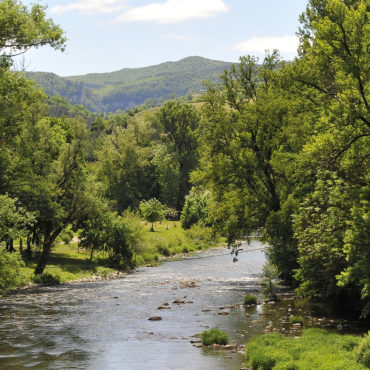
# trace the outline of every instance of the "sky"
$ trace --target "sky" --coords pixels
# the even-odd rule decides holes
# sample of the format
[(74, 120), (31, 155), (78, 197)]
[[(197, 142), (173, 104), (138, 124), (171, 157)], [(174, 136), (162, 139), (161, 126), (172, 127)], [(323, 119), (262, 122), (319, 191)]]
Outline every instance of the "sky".
[(23, 67), (28, 71), (38, 71), (53, 72), (61, 76), (66, 76), (115, 71), (124, 68), (134, 68), (154, 65), (170, 61), (176, 61), (189, 56), (201, 56), (207, 58), (231, 62), (237, 62), (240, 56), (249, 54), (262, 58), (265, 50), (279, 49), (283, 58), (287, 60), (294, 58), (298, 44), (296, 35), (299, 25), (298, 17), (305, 9), (308, 0), (145, 0), (40, 0), (40, 4), (47, 6), (47, 17), (52, 18), (65, 32), (68, 40), (65, 53), (46, 47), (31, 50), (24, 55)]

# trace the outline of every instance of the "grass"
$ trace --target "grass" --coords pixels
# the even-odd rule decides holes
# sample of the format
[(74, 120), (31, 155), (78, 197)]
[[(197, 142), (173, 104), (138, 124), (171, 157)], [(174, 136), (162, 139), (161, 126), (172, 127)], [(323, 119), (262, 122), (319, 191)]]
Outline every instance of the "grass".
[(257, 303), (257, 296), (252, 294), (247, 294), (244, 299), (244, 305), (256, 305)]
[[(89, 252), (83, 249), (78, 250), (76, 242), (71, 244), (58, 244), (52, 251), (50, 258), (43, 275), (50, 275), (56, 279), (59, 279), (60, 283), (89, 278), (93, 275), (106, 276), (115, 273), (115, 269), (102, 266), (99, 266), (96, 260), (90, 261), (90, 256)], [(36, 283), (46, 284), (48, 283), (41, 280), (45, 278), (35, 278), (33, 272), (37, 263), (37, 259), (33, 259), (26, 262), (26, 267), (24, 267), (22, 272), (27, 282), (32, 281)], [(97, 258), (101, 255), (97, 254)]]
[(211, 329), (207, 331), (205, 331), (201, 334), (202, 342), (203, 345), (208, 346), (215, 344), (225, 345), (229, 342), (228, 336), (226, 332), (218, 329)]
[(301, 324), (303, 327), (304, 323), (304, 318), (300, 316), (292, 316), (290, 319), (290, 324), (292, 325), (297, 324)]
[(139, 252), (136, 258), (137, 265), (152, 265), (158, 263), (161, 258), (190, 253), (215, 246), (215, 245), (222, 240), (217, 239), (212, 243), (207, 239), (202, 240), (199, 236), (199, 233), (186, 231), (181, 228), (181, 223), (178, 221), (163, 221), (160, 223), (156, 223), (154, 227), (155, 232), (151, 232), (149, 223), (145, 224), (144, 241), (144, 247), (141, 252)]
[(246, 345), (247, 361), (247, 367), (251, 367), (253, 370), (262, 369), (266, 370), (273, 369), (280, 370), (284, 369), (299, 370), (314, 370), (318, 369), (322, 370), (347, 369), (355, 370), (366, 369), (367, 367), (357, 362), (354, 355), (361, 338), (356, 336), (330, 333), (320, 329), (307, 329), (300, 338), (286, 337), (280, 334), (266, 334), (252, 338)]

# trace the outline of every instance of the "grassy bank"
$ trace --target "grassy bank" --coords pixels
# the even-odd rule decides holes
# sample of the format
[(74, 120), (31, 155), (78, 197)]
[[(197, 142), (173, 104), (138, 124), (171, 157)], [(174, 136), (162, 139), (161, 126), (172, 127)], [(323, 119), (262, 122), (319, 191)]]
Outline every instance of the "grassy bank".
[(368, 368), (364, 364), (360, 363), (361, 359), (358, 355), (359, 343), (364, 340), (358, 336), (329, 333), (320, 329), (308, 329), (303, 332), (302, 337), (287, 337), (281, 334), (266, 334), (252, 338), (246, 345), (247, 362), (247, 366), (254, 370), (261, 369), (267, 370), (271, 369), (300, 370), (314, 370), (319, 369), (323, 370), (344, 369), (358, 370)]
[[(49, 261), (44, 272), (45, 280), (36, 279), (33, 272), (37, 263), (37, 257), (27, 261), (19, 268), (17, 286), (21, 286), (26, 285), (32, 282), (41, 283), (60, 283), (78, 280), (89, 279), (100, 277), (107, 277), (117, 273), (116, 269), (108, 267), (107, 255), (102, 252), (95, 252), (93, 260), (90, 260), (90, 251), (82, 248), (79, 249), (77, 243), (69, 244), (56, 244), (52, 251)], [(182, 230), (180, 222), (160, 222), (155, 225), (155, 232), (150, 232), (150, 224), (144, 224), (142, 242), (133, 258), (135, 262), (136, 266), (153, 265), (158, 264), (163, 258), (181, 254), (185, 254), (215, 246), (220, 240), (213, 237), (210, 229), (205, 229), (196, 227), (191, 230)]]
[(145, 231), (143, 237), (143, 247), (138, 254), (136, 260), (137, 265), (157, 264), (161, 258), (190, 253), (215, 246), (223, 241), (221, 238), (214, 238), (210, 228), (201, 228), (196, 226), (189, 230), (182, 229), (180, 222), (164, 221), (165, 222), (155, 224), (155, 232), (151, 232), (149, 224), (145, 225)]

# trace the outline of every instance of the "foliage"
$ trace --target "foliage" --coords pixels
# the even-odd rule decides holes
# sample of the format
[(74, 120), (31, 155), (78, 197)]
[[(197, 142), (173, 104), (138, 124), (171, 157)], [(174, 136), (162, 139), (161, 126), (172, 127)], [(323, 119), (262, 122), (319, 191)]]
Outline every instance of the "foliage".
[(53, 21), (45, 18), (45, 7), (35, 4), (29, 9), (17, 0), (2, 0), (0, 3), (0, 28), (2, 31), (0, 34), (0, 53), (8, 57), (10, 57), (26, 51), (32, 47), (37, 47), (48, 45), (56, 49), (64, 50), (66, 39), (62, 30), (59, 26), (55, 25)]
[(151, 222), (152, 226), (151, 227), (151, 231), (154, 231), (154, 222), (159, 221), (163, 219), (164, 211), (164, 207), (157, 199), (153, 198), (147, 201), (142, 201), (139, 206), (142, 214), (146, 221)]
[(20, 206), (17, 199), (13, 199), (6, 195), (0, 195), (0, 241), (6, 241), (18, 238), (25, 235), (27, 228), (31, 227), (33, 223), (33, 215)]
[(4, 294), (7, 292), (20, 286), (24, 283), (24, 279), (21, 273), (21, 268), (25, 265), (22, 261), (20, 256), (16, 253), (10, 253), (0, 248), (0, 295)]
[(124, 269), (132, 266), (132, 254), (136, 255), (139, 241), (139, 235), (140, 231), (137, 227), (136, 221), (132, 215), (126, 214), (126, 219), (114, 212), (105, 212), (94, 218), (90, 218), (85, 224), (80, 235), (81, 239), (80, 245), (91, 249), (91, 260), (95, 251), (103, 251), (108, 253), (110, 264), (114, 267)]
[(366, 367), (357, 363), (354, 358), (352, 352), (353, 347), (361, 340), (356, 336), (333, 334), (320, 329), (309, 329), (304, 331), (301, 338), (286, 337), (280, 334), (268, 334), (254, 337), (246, 344), (247, 361), (247, 365), (255, 369), (300, 369), (304, 370), (317, 369), (365, 369)]
[(265, 295), (272, 298), (275, 297), (274, 290), (274, 289), (276, 285), (276, 280), (278, 279), (279, 273), (277, 267), (270, 262), (272, 261), (268, 261), (264, 264), (261, 279), (261, 283), (263, 286), (263, 291)]
[(244, 305), (256, 305), (257, 303), (257, 296), (252, 294), (247, 294), (244, 298)]
[(201, 336), (202, 340), (202, 344), (206, 346), (209, 346), (213, 344), (226, 345), (229, 341), (227, 333), (225, 331), (217, 329), (210, 329), (210, 330), (202, 332)]
[(180, 217), (182, 228), (187, 229), (198, 223), (203, 226), (207, 225), (207, 221), (209, 211), (210, 195), (209, 191), (207, 191), (195, 188), (192, 188), (188, 195), (185, 198), (185, 203)]
[(179, 170), (179, 187), (176, 199), (176, 209), (180, 211), (183, 207), (185, 195), (189, 192), (191, 185), (189, 180), (190, 172), (196, 168), (198, 161), (198, 155), (197, 151), (198, 143), (196, 133), (199, 124), (200, 118), (195, 108), (188, 104), (171, 101), (167, 103), (158, 111), (157, 116), (160, 123), (164, 127), (165, 140), (168, 144), (170, 148), (169, 152), (174, 154), (174, 159), (177, 161)]
[(353, 351), (355, 357), (358, 362), (364, 365), (368, 368), (370, 367), (370, 333), (367, 333), (360, 341)]
[(197, 225), (193, 225), (191, 228), (185, 231), (186, 236), (190, 241), (193, 244), (202, 248), (208, 248), (217, 246), (219, 241), (219, 237), (217, 233), (215, 233), (213, 229), (209, 227), (205, 226)]

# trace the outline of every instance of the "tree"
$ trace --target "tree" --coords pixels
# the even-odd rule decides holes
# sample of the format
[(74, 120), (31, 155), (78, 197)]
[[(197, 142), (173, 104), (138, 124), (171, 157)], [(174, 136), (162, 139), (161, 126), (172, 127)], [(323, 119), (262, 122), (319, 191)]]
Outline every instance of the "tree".
[(209, 85), (204, 97), (203, 118), (200, 133), (202, 144), (202, 153), (201, 170), (193, 176), (194, 180), (204, 184), (210, 189), (213, 197), (210, 216), (214, 224), (227, 234), (228, 243), (231, 245), (240, 235), (244, 235), (263, 227), (270, 212), (279, 212), (281, 205), (279, 185), (282, 180), (277, 175), (272, 163), (274, 154), (279, 150), (284, 138), (284, 127), (288, 121), (288, 103), (278, 86), (279, 76), (277, 71), (280, 61), (277, 51), (265, 57), (262, 66), (258, 68), (256, 59), (252, 57), (242, 57), (239, 64), (234, 66), (222, 76), (222, 88)]
[(34, 220), (34, 216), (20, 205), (17, 199), (13, 199), (6, 195), (0, 195), (0, 241), (6, 241), (9, 251), (13, 251), (13, 240), (21, 237), (25, 235), (33, 224)]
[(163, 219), (164, 211), (164, 207), (157, 199), (153, 198), (151, 200), (145, 201), (140, 202), (140, 203), (139, 207), (142, 214), (146, 221), (151, 222), (151, 231), (154, 232), (154, 222), (159, 221)]
[(201, 189), (192, 188), (190, 192), (186, 197), (184, 207), (182, 211), (180, 219), (182, 227), (189, 230), (192, 225), (200, 223), (204, 226), (207, 224), (207, 220), (209, 211), (209, 205), (211, 197), (209, 191)]
[(46, 19), (45, 14), (45, 7), (35, 4), (29, 9), (17, 0), (2, 0), (0, 3), (0, 52), (9, 64), (9, 58), (25, 52), (33, 47), (38, 48), (38, 47), (48, 45), (55, 49), (64, 51), (66, 39), (63, 30), (50, 19)]
[(117, 211), (122, 212), (129, 207), (137, 208), (140, 201), (148, 197), (157, 197), (159, 192), (159, 185), (157, 179), (155, 164), (153, 162), (153, 153), (151, 145), (152, 140), (153, 130), (149, 124), (131, 119), (126, 129), (118, 126), (113, 127), (112, 133), (106, 136), (100, 150), (95, 154), (98, 160), (96, 164), (96, 170), (98, 178), (107, 186), (107, 196), (114, 201)]
[(185, 196), (189, 191), (191, 187), (189, 179), (190, 172), (196, 168), (198, 161), (198, 154), (197, 150), (198, 146), (196, 131), (199, 125), (200, 118), (196, 110), (190, 105), (172, 101), (165, 104), (158, 112), (158, 118), (164, 129), (165, 136), (165, 140), (170, 146), (169, 152), (175, 153), (179, 168), (179, 188), (177, 196), (176, 205), (177, 210), (181, 210), (184, 203)]

